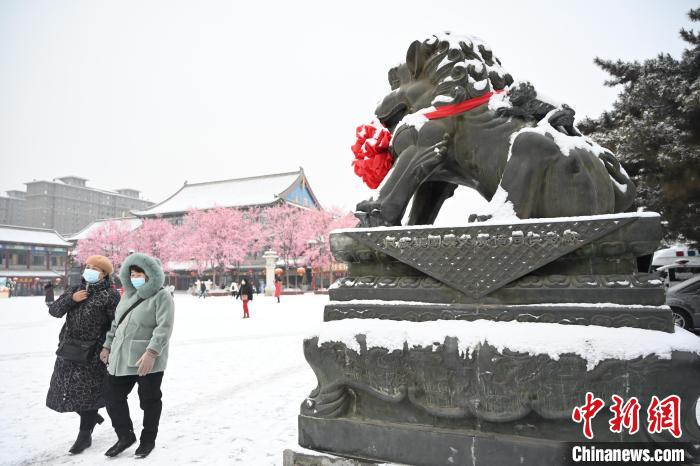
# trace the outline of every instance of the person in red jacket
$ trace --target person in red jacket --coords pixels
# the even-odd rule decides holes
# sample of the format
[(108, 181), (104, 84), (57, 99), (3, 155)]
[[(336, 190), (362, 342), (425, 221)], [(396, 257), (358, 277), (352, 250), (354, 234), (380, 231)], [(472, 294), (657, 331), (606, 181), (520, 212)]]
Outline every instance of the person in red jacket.
[(281, 278), (277, 275), (275, 278), (275, 285), (274, 283), (275, 288), (274, 295), (277, 299), (277, 302), (280, 303), (281, 288), (282, 286), (281, 282)]

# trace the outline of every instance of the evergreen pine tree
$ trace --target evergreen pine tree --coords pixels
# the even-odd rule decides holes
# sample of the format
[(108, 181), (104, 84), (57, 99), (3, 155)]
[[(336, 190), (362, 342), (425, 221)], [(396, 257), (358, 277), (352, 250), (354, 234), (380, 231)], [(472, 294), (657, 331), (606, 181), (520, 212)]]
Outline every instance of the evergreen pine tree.
[[(660, 212), (665, 226), (665, 240), (687, 242), (696, 246), (700, 244), (700, 33), (690, 30), (681, 29), (680, 36), (688, 45), (679, 60), (663, 53), (642, 63), (604, 60), (596, 57), (595, 62), (612, 77), (604, 84), (611, 86), (624, 86), (611, 111), (603, 113), (598, 119), (586, 119), (579, 124), (579, 129), (616, 154), (637, 186), (637, 206), (647, 210)], [(700, 21), (700, 8), (689, 11), (690, 21)]]

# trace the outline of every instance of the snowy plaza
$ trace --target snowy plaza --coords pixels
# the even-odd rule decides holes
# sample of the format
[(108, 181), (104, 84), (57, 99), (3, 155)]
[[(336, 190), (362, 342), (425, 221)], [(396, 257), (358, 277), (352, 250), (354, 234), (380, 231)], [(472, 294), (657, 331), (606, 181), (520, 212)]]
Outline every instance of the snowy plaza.
[[(175, 294), (176, 321), (171, 343), (170, 358), (163, 383), (163, 413), (156, 449), (149, 460), (157, 464), (218, 464), (273, 465), (282, 463), (282, 453), (285, 448), (296, 448), (298, 407), (315, 383), (315, 378), (302, 353), (302, 340), (322, 319), (323, 306), (329, 300), (325, 295), (284, 296), (278, 305), (273, 297), (256, 296), (251, 305), (251, 318), (242, 320), (241, 301), (228, 297), (199, 299), (185, 294)], [(58, 414), (44, 406), (54, 360), (59, 331), (65, 320), (50, 317), (42, 297), (0, 299), (0, 372), (3, 376), (0, 392), (0, 464), (26, 465), (47, 464), (100, 464), (106, 461), (104, 453), (116, 438), (105, 409), (99, 411), (107, 420), (95, 428), (92, 446), (80, 455), (70, 456), (67, 451), (74, 439), (78, 416), (73, 413)], [(136, 389), (128, 399), (135, 428), (140, 432), (141, 414)], [(115, 460), (128, 465), (133, 459), (133, 447)]]
[[(327, 296), (310, 294), (284, 297), (279, 305), (273, 297), (256, 296), (251, 306), (251, 318), (242, 320), (241, 301), (228, 297), (197, 298), (184, 294), (175, 294), (176, 322), (171, 344), (170, 359), (163, 383), (163, 413), (156, 449), (149, 460), (157, 464), (210, 464), (281, 465), (284, 448), (304, 451), (297, 444), (297, 418), (300, 404), (316, 384), (314, 374), (304, 359), (302, 344), (304, 338), (318, 333)], [(99, 412), (107, 419), (94, 430), (92, 446), (80, 455), (70, 455), (67, 451), (75, 436), (77, 415), (70, 413), (59, 414), (45, 407), (45, 399), (54, 362), (58, 334), (63, 321), (50, 316), (41, 297), (0, 299), (0, 372), (4, 375), (0, 391), (0, 465), (68, 464), (90, 465), (105, 462), (104, 452), (116, 438), (104, 409)], [(585, 327), (570, 327), (557, 339), (548, 343), (547, 324), (525, 324), (530, 328), (522, 334), (503, 332), (497, 344), (509, 344), (524, 351), (557, 353), (576, 350), (571, 342)], [(610, 329), (588, 326), (587, 331), (598, 350), (586, 355), (591, 362), (597, 363), (596, 358), (627, 353), (632, 357), (638, 349), (616, 347)], [(419, 345), (417, 339), (434, 337), (427, 332), (412, 335), (408, 326), (402, 335), (395, 335), (374, 324), (379, 334), (368, 333), (368, 344), (399, 348), (405, 338)], [(496, 325), (507, 327), (508, 323), (482, 323), (436, 322), (463, 333), (485, 334)], [(350, 341), (352, 332), (344, 331), (341, 321), (330, 330), (319, 333), (322, 340)], [(631, 338), (658, 334), (657, 350), (662, 353), (670, 335), (629, 328)], [(129, 398), (134, 427), (139, 431), (142, 413), (135, 390)], [(697, 337), (680, 329), (682, 344), (692, 346)], [(113, 462), (129, 462), (134, 460), (132, 447)], [(451, 332), (436, 328), (436, 334)]]

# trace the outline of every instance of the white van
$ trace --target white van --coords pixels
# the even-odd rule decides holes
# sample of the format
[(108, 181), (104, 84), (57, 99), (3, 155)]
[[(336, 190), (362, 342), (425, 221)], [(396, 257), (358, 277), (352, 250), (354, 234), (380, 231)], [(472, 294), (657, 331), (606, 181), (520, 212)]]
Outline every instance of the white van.
[(690, 266), (700, 266), (700, 257), (697, 250), (693, 249), (689, 249), (686, 245), (677, 244), (672, 247), (658, 250), (654, 252), (650, 269), (650, 273), (663, 266), (677, 264), (684, 264)]
[(664, 284), (667, 288), (691, 278), (700, 275), (700, 257), (697, 250), (687, 248), (687, 246), (678, 244), (668, 248), (656, 251), (653, 256), (650, 271), (659, 275), (664, 280)]

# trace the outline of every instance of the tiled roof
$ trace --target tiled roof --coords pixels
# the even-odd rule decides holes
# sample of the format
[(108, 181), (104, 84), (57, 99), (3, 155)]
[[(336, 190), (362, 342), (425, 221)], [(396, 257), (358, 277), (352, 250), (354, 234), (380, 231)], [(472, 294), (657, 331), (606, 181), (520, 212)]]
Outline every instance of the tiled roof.
[(70, 241), (76, 241), (86, 239), (91, 233), (109, 222), (114, 222), (118, 223), (122, 226), (127, 228), (132, 231), (142, 226), (143, 220), (136, 217), (125, 217), (123, 218), (116, 218), (102, 219), (94, 221), (77, 233), (67, 238)]
[(51, 246), (70, 246), (72, 245), (54, 230), (4, 225), (0, 225), (0, 242), (28, 244)]
[(287, 192), (302, 180), (306, 183), (303, 170), (298, 171), (235, 179), (190, 184), (186, 183), (174, 194), (162, 202), (144, 210), (131, 212), (137, 216), (142, 217), (184, 213), (191, 209), (204, 210), (217, 207), (246, 207), (270, 205), (280, 201)]

